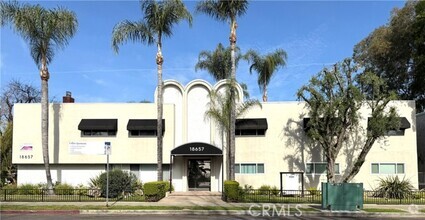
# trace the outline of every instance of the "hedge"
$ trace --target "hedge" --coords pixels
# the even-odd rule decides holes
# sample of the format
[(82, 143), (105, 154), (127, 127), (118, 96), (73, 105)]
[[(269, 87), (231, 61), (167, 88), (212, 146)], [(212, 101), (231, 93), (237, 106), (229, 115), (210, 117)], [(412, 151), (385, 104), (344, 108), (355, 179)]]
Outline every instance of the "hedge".
[(239, 183), (236, 181), (229, 180), (224, 182), (224, 192), (225, 200), (229, 202), (238, 202), (239, 198)]
[(144, 184), (144, 193), (146, 200), (147, 201), (151, 201), (155, 202), (160, 200), (160, 199), (164, 198), (167, 191), (168, 188), (169, 190), (169, 182), (167, 181), (156, 181), (152, 182), (148, 182)]

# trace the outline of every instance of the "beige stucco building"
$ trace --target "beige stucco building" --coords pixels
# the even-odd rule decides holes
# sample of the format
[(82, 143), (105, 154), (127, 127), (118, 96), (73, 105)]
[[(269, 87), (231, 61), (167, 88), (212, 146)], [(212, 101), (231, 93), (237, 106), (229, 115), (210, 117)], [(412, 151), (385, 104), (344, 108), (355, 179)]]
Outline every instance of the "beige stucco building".
[[(49, 149), (53, 181), (76, 185), (81, 184), (88, 185), (89, 179), (106, 170), (105, 144), (112, 148), (109, 160), (112, 167), (130, 171), (144, 182), (156, 180), (156, 103), (62, 103), (50, 105), (49, 128)], [(269, 185), (284, 189), (319, 188), (321, 182), (326, 181), (324, 158), (319, 147), (310, 142), (304, 130), (304, 122), (308, 112), (303, 102), (268, 102), (259, 107), (255, 107), (237, 121), (236, 130), (236, 178), (242, 185), (247, 184), (257, 188), (263, 185)], [(208, 107), (210, 90), (222, 90), (225, 82), (221, 81), (214, 85), (202, 80), (194, 80), (185, 86), (175, 81), (166, 81), (164, 85), (164, 123), (163, 150), (164, 178), (169, 179), (172, 175), (172, 183), (176, 191), (202, 190), (221, 191), (224, 175), (226, 156), (223, 149), (221, 133), (214, 122), (204, 116)], [(374, 189), (378, 180), (389, 175), (397, 175), (408, 179), (418, 188), (418, 169), (417, 164), (415, 103), (411, 101), (395, 101), (390, 104), (396, 106), (400, 115), (406, 123), (399, 131), (390, 134), (373, 146), (354, 182), (363, 182), (366, 189)], [(18, 184), (45, 182), (41, 143), (41, 104), (15, 104), (14, 112), (13, 163), (18, 164)], [(347, 144), (337, 158), (337, 179), (342, 177), (356, 154), (365, 134), (364, 129), (352, 135), (355, 141)], [(365, 107), (361, 110), (363, 119), (362, 126), (366, 128), (370, 110)], [(240, 86), (238, 94), (242, 94)]]

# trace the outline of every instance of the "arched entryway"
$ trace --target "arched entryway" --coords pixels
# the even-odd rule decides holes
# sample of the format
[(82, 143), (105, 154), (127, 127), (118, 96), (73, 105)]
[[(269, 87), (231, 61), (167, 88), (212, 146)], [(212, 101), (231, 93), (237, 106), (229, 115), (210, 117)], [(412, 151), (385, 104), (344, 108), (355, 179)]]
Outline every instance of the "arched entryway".
[[(223, 166), (223, 154), (221, 149), (208, 143), (198, 142), (193, 142), (191, 143), (187, 143), (177, 147), (172, 150), (170, 156), (171, 167), (170, 172), (170, 185), (175, 181), (182, 186), (176, 187), (178, 191), (221, 191), (222, 187), (223, 173), (222, 164)], [(173, 170), (177, 171), (178, 175), (173, 175)]]

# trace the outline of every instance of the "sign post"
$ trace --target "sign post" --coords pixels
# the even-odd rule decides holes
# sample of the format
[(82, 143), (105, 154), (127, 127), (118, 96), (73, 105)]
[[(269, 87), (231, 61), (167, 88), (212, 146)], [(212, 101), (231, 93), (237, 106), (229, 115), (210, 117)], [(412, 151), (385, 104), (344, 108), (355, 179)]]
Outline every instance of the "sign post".
[(107, 166), (106, 183), (106, 207), (108, 207), (109, 195), (109, 156), (111, 153), (111, 142), (105, 142), (104, 151), (107, 157)]

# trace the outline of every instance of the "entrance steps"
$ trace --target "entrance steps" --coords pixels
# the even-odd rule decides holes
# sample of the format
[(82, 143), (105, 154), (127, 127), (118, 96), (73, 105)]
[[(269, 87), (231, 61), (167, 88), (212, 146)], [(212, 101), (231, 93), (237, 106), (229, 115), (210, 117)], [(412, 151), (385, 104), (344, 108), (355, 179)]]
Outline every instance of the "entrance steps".
[(187, 192), (173, 192), (171, 193), (166, 197), (158, 201), (158, 205), (181, 206), (224, 206), (227, 204), (221, 198), (221, 192), (198, 191), (191, 191)]

